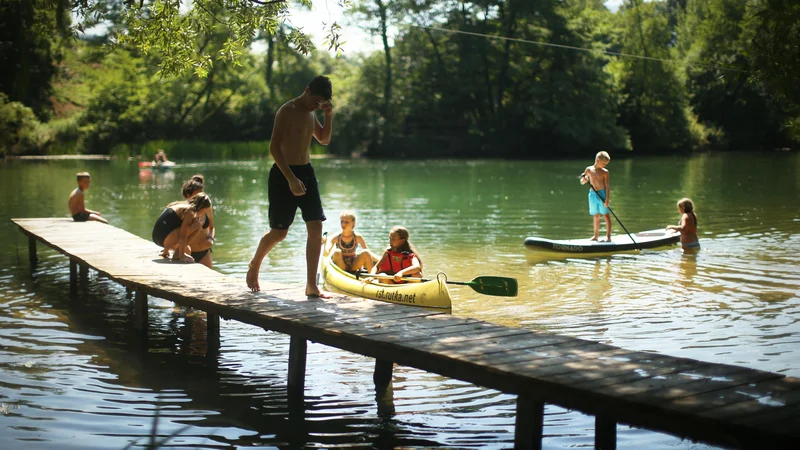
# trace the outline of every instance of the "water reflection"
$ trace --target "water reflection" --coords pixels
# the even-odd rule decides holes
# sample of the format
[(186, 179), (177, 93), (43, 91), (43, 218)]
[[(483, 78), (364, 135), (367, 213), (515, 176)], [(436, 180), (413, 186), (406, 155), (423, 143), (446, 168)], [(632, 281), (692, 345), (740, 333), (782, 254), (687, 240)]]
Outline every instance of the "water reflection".
[[(1, 448), (22, 448), (34, 437), (38, 448), (122, 448), (135, 439), (145, 443), (158, 410), (159, 439), (181, 431), (169, 444), (179, 447), (216, 448), (227, 446), (401, 447), (430, 446), (509, 448), (513, 439), (515, 397), (397, 365), (390, 388), (377, 392), (371, 380), (375, 360), (309, 343), (305, 408), (293, 412), (286, 395), (288, 337), (233, 322), (221, 321), (222, 349), (210, 359), (206, 356), (204, 314), (152, 298), (148, 351), (136, 351), (131, 302), (123, 288), (96, 276), (70, 301), (68, 260), (40, 247), (40, 264), (33, 276), (27, 275), (26, 240), (9, 222), (8, 217), (67, 216), (66, 201), (77, 171), (88, 170), (94, 176), (87, 206), (102, 211), (114, 224), (148, 240), (154, 220), (166, 204), (179, 198), (179, 181), (204, 172), (219, 224), (215, 257), (218, 271), (243, 279), (253, 247), (267, 226), (266, 161), (198, 163), (142, 177), (134, 163), (71, 161), (33, 164), (0, 162), (0, 261), (0, 437)], [(445, 270), (451, 280), (468, 280), (484, 274), (517, 277), (521, 294), (514, 298), (481, 296), (468, 288), (452, 287), (454, 314), (513, 326), (586, 338), (618, 346), (800, 375), (796, 343), (800, 335), (800, 273), (797, 269), (800, 154), (760, 155), (733, 154), (625, 160), (615, 174), (614, 209), (630, 231), (652, 229), (675, 221), (674, 201), (688, 195), (697, 201), (703, 251), (697, 255), (682, 255), (680, 247), (595, 257), (538, 258), (521, 245), (526, 235), (583, 238), (592, 226), (585, 212), (585, 190), (574, 181), (574, 161), (523, 162), (483, 161), (392, 162), (325, 160), (315, 162), (328, 217), (350, 208), (359, 214), (358, 230), (374, 248), (385, 242), (387, 227), (399, 223), (409, 227), (430, 271)], [(545, 448), (573, 448), (593, 443), (593, 418), (547, 406)], [(264, 279), (297, 284), (305, 280), (304, 229), (296, 226), (265, 262)], [(627, 428), (618, 430), (621, 448), (707, 448), (657, 433)], [(325, 230), (338, 231), (338, 221), (330, 220)]]
[(139, 183), (142, 185), (147, 185), (157, 189), (163, 188), (171, 186), (175, 179), (175, 172), (171, 170), (140, 169), (138, 173), (139, 175)]

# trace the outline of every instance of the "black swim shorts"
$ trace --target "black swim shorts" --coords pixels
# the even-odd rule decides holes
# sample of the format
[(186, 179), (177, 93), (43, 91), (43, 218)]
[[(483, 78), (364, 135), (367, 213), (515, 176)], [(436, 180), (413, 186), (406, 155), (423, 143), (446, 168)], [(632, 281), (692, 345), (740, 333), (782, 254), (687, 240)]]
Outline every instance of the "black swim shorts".
[(75, 222), (85, 222), (89, 220), (90, 214), (85, 212), (81, 212), (74, 214), (72, 217)]
[(154, 225), (152, 233), (152, 239), (155, 244), (163, 247), (165, 239), (174, 230), (181, 227), (182, 223), (182, 219), (178, 215), (172, 208), (166, 208), (159, 217)]
[(302, 181), (306, 188), (306, 195), (296, 196), (292, 193), (287, 179), (274, 163), (269, 173), (268, 186), (269, 209), (268, 214), (271, 229), (287, 230), (292, 225), (298, 206), (302, 213), (303, 220), (306, 222), (318, 220), (322, 221), (327, 220), (322, 207), (318, 184), (311, 164), (301, 165), (290, 165), (289, 167), (296, 177)]

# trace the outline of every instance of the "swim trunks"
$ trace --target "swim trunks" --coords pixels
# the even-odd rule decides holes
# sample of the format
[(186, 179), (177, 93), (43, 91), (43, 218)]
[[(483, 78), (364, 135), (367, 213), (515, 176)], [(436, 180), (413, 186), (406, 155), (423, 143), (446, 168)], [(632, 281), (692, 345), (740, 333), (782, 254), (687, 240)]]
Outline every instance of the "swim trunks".
[(85, 222), (89, 220), (90, 214), (85, 212), (81, 212), (74, 214), (72, 217), (75, 222)]
[(681, 244), (683, 248), (692, 249), (698, 249), (700, 248), (700, 244), (699, 241), (695, 241), (691, 242), (683, 243)]
[(590, 190), (588, 195), (589, 209), (589, 214), (593, 216), (599, 214), (609, 214), (610, 210), (604, 206), (605, 194), (605, 189), (601, 190), (598, 190), (596, 194), (594, 190)]
[(182, 220), (172, 208), (166, 208), (157, 220), (152, 231), (152, 239), (155, 244), (163, 247), (164, 241), (169, 234), (174, 230), (178, 228), (182, 225)]
[(354, 264), (357, 258), (357, 256), (353, 255), (348, 256), (342, 255), (343, 261), (346, 267), (348, 272), (354, 272), (353, 264)]
[(313, 168), (311, 164), (301, 165), (290, 165), (289, 167), (296, 177), (302, 181), (306, 188), (306, 194), (296, 197), (291, 191), (288, 180), (274, 163), (268, 176), (268, 193), (269, 205), (268, 216), (271, 229), (287, 230), (293, 222), (298, 206), (302, 213), (302, 217), (305, 222), (319, 220), (325, 222), (326, 218), (322, 207), (318, 183)]

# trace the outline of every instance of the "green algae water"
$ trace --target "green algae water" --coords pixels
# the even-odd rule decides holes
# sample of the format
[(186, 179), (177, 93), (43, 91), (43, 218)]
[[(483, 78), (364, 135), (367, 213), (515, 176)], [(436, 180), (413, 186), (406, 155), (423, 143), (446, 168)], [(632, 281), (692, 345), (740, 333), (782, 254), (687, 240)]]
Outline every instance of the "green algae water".
[[(290, 409), (285, 395), (289, 337), (234, 322), (221, 323), (221, 353), (212, 361), (205, 358), (205, 314), (151, 298), (149, 351), (144, 355), (135, 350), (131, 300), (121, 286), (95, 275), (76, 303), (68, 300), (69, 266), (68, 259), (39, 245), (40, 264), (33, 275), (28, 271), (26, 238), (8, 221), (13, 217), (68, 217), (67, 196), (75, 185), (75, 172), (88, 170), (94, 178), (85, 200), (118, 227), (147, 239), (164, 205), (179, 198), (180, 184), (195, 173), (204, 173), (214, 206), (217, 231), (213, 257), (216, 270), (243, 279), (256, 244), (268, 225), (266, 180), (271, 161), (184, 161), (168, 172), (140, 171), (134, 161), (31, 161), (13, 160), (0, 163), (0, 448), (74, 449), (143, 447), (212, 448), (254, 447), (263, 448), (392, 448), (399, 447), (512, 448), (516, 397), (409, 368), (395, 367), (393, 391), (377, 399), (373, 388), (373, 360), (313, 343), (309, 345), (305, 409)], [(800, 275), (797, 259), (800, 246), (800, 153), (748, 154), (741, 153), (611, 160), (612, 209), (631, 232), (664, 227), (679, 220), (675, 202), (686, 195), (696, 203), (702, 249), (698, 255), (683, 255), (678, 247), (599, 257), (547, 259), (521, 245), (526, 236), (566, 239), (591, 236), (585, 187), (575, 178), (592, 159), (581, 161), (432, 161), (314, 160), (327, 216), (325, 231), (337, 232), (339, 212), (346, 209), (357, 212), (356, 228), (376, 252), (387, 246), (390, 227), (403, 224), (423, 257), (427, 275), (443, 270), (451, 280), (469, 280), (482, 274), (516, 277), (521, 288), (518, 298), (481, 296), (467, 287), (451, 287), (454, 314), (511, 326), (574, 336), (641, 351), (649, 351), (800, 376)], [(288, 236), (264, 261), (260, 279), (301, 285), (305, 277), (305, 230), (299, 215)], [(594, 418), (548, 405), (545, 420), (545, 448), (590, 447), (594, 441)], [(663, 434), (619, 426), (618, 448), (711, 449)]]

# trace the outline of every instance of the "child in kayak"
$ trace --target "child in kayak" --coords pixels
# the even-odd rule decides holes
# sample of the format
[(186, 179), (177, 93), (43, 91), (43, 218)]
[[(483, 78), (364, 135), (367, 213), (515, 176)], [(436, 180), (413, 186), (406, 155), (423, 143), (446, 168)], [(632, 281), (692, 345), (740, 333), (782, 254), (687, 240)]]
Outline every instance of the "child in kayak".
[(607, 234), (606, 241), (611, 241), (612, 231), (609, 206), (610, 200), (610, 190), (609, 171), (605, 168), (610, 161), (610, 157), (607, 152), (603, 151), (597, 153), (594, 165), (588, 166), (580, 177), (580, 184), (590, 183), (591, 187), (588, 194), (589, 208), (589, 213), (593, 216), (594, 224), (594, 232), (591, 241), (598, 241), (599, 237), (600, 217), (602, 215), (605, 221)]
[[(368, 248), (362, 235), (354, 231), (356, 220), (355, 214), (349, 211), (343, 211), (340, 216), (341, 232), (332, 236), (326, 240), (325, 244), (324, 255), (327, 256), (333, 251), (331, 258), (334, 263), (343, 270), (350, 272), (355, 272), (359, 270), (363, 267), (368, 271), (372, 270), (375, 259), (377, 259)], [(360, 245), (364, 251), (357, 252), (357, 247)]]
[(389, 233), (389, 247), (378, 262), (369, 273), (394, 276), (392, 279), (379, 279), (383, 283), (403, 283), (402, 277), (422, 277), (422, 269), (423, 263), (418, 253), (414, 247), (409, 241), (409, 233), (407, 229), (401, 226), (394, 226)]
[(694, 206), (692, 200), (688, 198), (683, 198), (677, 202), (677, 207), (682, 216), (678, 225), (670, 225), (666, 226), (666, 230), (674, 230), (680, 232), (681, 236), (680, 239), (683, 250), (699, 250), (700, 246), (697, 234), (697, 228), (698, 224), (697, 217), (694, 212)]

